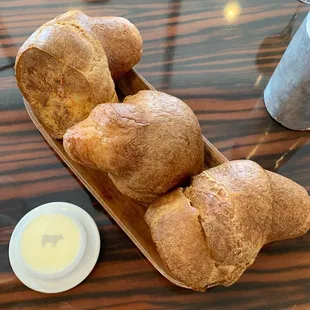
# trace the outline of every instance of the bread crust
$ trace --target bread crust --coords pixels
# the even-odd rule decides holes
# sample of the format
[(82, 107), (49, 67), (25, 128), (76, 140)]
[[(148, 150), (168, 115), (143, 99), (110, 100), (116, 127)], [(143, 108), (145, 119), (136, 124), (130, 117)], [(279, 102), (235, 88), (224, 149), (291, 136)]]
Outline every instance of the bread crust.
[(142, 47), (143, 43), (142, 38), (138, 30), (131, 22), (124, 18), (120, 17), (107, 16), (101, 17), (90, 17), (79, 10), (73, 10), (57, 17), (57, 21), (69, 21), (81, 26), (92, 36), (100, 42), (106, 53), (111, 74), (113, 79), (115, 80), (131, 69), (135, 64), (139, 62), (143, 52)]
[(270, 242), (293, 238), (306, 234), (310, 226), (309, 197), (307, 191), (296, 183), (278, 174), (268, 171), (267, 172), (270, 178), (272, 186), (271, 190), (273, 197), (272, 219), (271, 230), (267, 242), (270, 243)]
[(305, 189), (287, 178), (265, 170), (255, 163), (248, 160), (239, 160), (223, 164), (205, 171), (198, 175), (193, 177), (191, 185), (185, 189), (177, 189), (163, 197), (148, 208), (144, 217), (150, 228), (152, 237), (156, 244), (159, 253), (163, 261), (175, 276), (186, 285), (193, 289), (202, 291), (211, 286), (220, 285), (228, 286), (236, 282), (246, 269), (252, 264), (264, 244), (274, 241), (296, 237), (304, 234), (310, 229), (310, 199)]
[(54, 138), (61, 139), (67, 129), (86, 118), (94, 107), (101, 103), (111, 103), (118, 102), (113, 78), (118, 78), (138, 62), (142, 54), (142, 40), (137, 28), (125, 19), (116, 17), (92, 18), (77, 10), (73, 10), (59, 16), (43, 25), (32, 34), (19, 50), (16, 60), (15, 69), (17, 83), (24, 97), (28, 101), (37, 117), (46, 127), (50, 135)]
[(69, 129), (64, 137), (64, 148), (72, 159), (91, 167), (107, 172), (118, 189), (126, 195), (144, 203), (149, 203), (194, 175), (200, 173), (203, 169), (204, 156), (203, 143), (200, 126), (192, 110), (182, 101), (172, 96), (156, 91), (140, 91), (137, 95), (126, 97), (123, 104), (106, 104), (97, 106), (86, 120)]

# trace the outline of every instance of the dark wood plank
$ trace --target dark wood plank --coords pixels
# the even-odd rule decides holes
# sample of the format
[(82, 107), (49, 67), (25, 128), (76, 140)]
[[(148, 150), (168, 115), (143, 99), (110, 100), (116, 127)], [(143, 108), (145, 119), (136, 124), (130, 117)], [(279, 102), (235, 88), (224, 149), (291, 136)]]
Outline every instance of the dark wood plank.
[[(251, 158), (267, 168), (289, 177), (310, 190), (310, 150), (309, 133), (289, 131), (277, 124), (268, 116), (260, 96), (288, 43), (308, 11), (308, 7), (300, 6), (294, 0), (272, 1), (240, 0), (240, 15), (231, 24), (224, 16), (224, 9), (231, 1), (200, 0), (186, 1), (160, 0), (153, 3), (143, 0), (80, 1), (76, 0), (55, 1), (29, 0), (0, 0), (0, 309), (21, 308), (128, 309), (308, 309), (310, 305), (310, 234), (300, 238), (266, 246), (252, 266), (233, 287), (212, 289), (204, 293), (198, 293), (179, 288), (171, 284), (154, 269), (45, 142), (29, 118), (23, 106), (21, 95), (15, 84), (13, 68), (16, 52), (25, 39), (41, 24), (71, 7), (79, 7), (91, 15), (117, 15), (126, 17), (138, 26), (144, 38), (144, 56), (136, 68), (155, 88), (179, 97), (191, 106), (199, 119), (204, 135), (221, 150), (228, 159)], [(27, 289), (14, 276), (8, 262), (8, 242), (14, 226), (23, 215), (37, 205), (56, 200), (68, 201), (81, 206), (89, 212), (99, 226), (103, 245), (97, 266), (88, 278), (79, 286), (67, 292), (54, 295), (44, 295)]]

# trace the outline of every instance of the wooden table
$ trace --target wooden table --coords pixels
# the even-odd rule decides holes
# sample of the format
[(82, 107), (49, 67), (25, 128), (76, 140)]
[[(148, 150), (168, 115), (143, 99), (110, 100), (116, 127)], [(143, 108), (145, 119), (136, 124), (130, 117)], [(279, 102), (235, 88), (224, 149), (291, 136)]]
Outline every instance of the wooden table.
[[(292, 0), (242, 0), (238, 3), (226, 0), (194, 0), (190, 1), (166, 0), (151, 1), (141, 0), (82, 1), (66, 0), (0, 0), (0, 308), (89, 309), (296, 309), (310, 309), (310, 234), (300, 238), (269, 245), (264, 248), (254, 264), (235, 285), (229, 288), (218, 287), (202, 293), (182, 289), (171, 284), (157, 272), (55, 154), (35, 128), (24, 108), (21, 95), (15, 83), (13, 68), (17, 51), (23, 42), (38, 26), (70, 8), (79, 7), (90, 15), (115, 15), (127, 17), (139, 28), (144, 39), (144, 56), (136, 68), (155, 88), (181, 98), (193, 108), (202, 126), (204, 135), (220, 149), (228, 159), (251, 158), (264, 167), (289, 177), (310, 190), (310, 146), (309, 133), (289, 131), (272, 120), (267, 113), (260, 97), (272, 73), (292, 36), (306, 15), (308, 8)], [(89, 212), (98, 225), (103, 243), (98, 263), (88, 278), (78, 287), (61, 294), (47, 295), (32, 291), (19, 282), (11, 270), (8, 258), (8, 243), (14, 227), (24, 214), (39, 205), (50, 201), (67, 201), (81, 206)]]

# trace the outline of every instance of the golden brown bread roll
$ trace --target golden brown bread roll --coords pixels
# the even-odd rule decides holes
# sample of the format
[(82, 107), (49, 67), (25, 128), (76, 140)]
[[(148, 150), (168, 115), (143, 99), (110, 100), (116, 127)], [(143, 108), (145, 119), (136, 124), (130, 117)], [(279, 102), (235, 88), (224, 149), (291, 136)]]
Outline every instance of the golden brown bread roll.
[(97, 106), (91, 113), (88, 118), (68, 130), (64, 137), (64, 147), (69, 156), (74, 160), (88, 166), (107, 172), (118, 189), (123, 193), (128, 196), (145, 203), (151, 202), (159, 196), (176, 186), (180, 185), (184, 180), (202, 171), (204, 158), (203, 145), (200, 126), (192, 110), (179, 99), (160, 92), (152, 91), (140, 91), (137, 95), (126, 97), (123, 104), (105, 104)]
[(142, 38), (137, 28), (125, 18), (109, 16), (105, 17), (90, 17), (79, 10), (73, 10), (57, 17), (57, 22), (63, 21), (67, 22), (68, 21), (84, 29), (101, 43), (106, 53), (111, 74), (113, 79), (117, 79), (122, 75), (130, 70), (140, 59), (142, 55)]
[(253, 262), (263, 245), (270, 242), (299, 236), (306, 233), (310, 227), (310, 199), (305, 189), (288, 179), (271, 172), (266, 171), (253, 161), (240, 160), (227, 163), (205, 171), (192, 179), (192, 184), (186, 189), (177, 189), (161, 198), (148, 208), (145, 218), (151, 230), (152, 237), (163, 261), (176, 277), (188, 286), (196, 290), (204, 290), (209, 287), (220, 285), (228, 286), (234, 283)]
[(91, 18), (79, 11), (75, 10), (66, 13), (48, 22), (35, 31), (19, 50), (16, 60), (15, 68), (17, 83), (23, 95), (30, 104), (37, 117), (47, 128), (52, 137), (60, 139), (68, 128), (87, 117), (92, 109), (99, 103), (112, 102), (118, 101), (112, 77), (117, 77), (126, 72), (140, 59), (142, 51), (142, 41), (138, 31), (130, 22), (122, 18), (111, 17), (107, 18)]

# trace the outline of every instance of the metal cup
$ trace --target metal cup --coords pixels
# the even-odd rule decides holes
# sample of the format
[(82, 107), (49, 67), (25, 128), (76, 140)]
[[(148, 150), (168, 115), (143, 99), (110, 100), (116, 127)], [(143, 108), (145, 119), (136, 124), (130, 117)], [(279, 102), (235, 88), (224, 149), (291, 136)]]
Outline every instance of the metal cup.
[[(289, 129), (298, 130), (310, 130), (310, 15), (308, 14), (287, 48), (281, 60), (273, 74), (264, 92), (264, 99), (266, 107), (270, 115), (277, 121)], [(306, 3), (308, 1), (301, 1)]]

